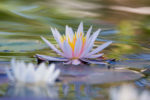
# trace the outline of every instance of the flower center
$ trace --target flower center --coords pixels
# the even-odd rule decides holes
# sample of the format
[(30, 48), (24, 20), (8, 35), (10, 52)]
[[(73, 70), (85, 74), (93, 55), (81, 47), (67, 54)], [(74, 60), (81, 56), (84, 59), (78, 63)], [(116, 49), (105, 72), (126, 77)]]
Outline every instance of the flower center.
[(81, 50), (82, 52), (85, 45), (86, 40), (86, 36), (83, 36), (85, 35), (81, 32), (80, 34), (77, 34), (75, 31), (74, 37), (73, 35), (72, 39), (68, 36), (63, 35), (61, 38), (61, 40), (62, 44), (65, 40), (68, 41), (69, 44), (72, 49), (73, 52), (75, 48), (75, 45), (77, 41), (78, 38), (81, 38), (82, 42), (82, 49)]

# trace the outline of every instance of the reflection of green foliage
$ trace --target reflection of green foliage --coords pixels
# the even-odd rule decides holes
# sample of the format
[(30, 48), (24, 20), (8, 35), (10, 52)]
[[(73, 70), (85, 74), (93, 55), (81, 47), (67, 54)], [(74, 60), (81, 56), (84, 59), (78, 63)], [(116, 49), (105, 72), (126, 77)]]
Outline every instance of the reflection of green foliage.
[(9, 84), (3, 84), (1, 85), (0, 86), (0, 96), (4, 96), (6, 92), (8, 85)]
[(133, 36), (134, 34), (134, 24), (132, 22), (128, 21), (124, 21), (120, 22), (120, 24), (118, 25), (118, 29), (119, 29), (121, 35), (129, 36)]
[(119, 38), (115, 39), (119, 41), (119, 43), (116, 43), (114, 48), (112, 48), (112, 52), (109, 56), (109, 57), (114, 58), (121, 59), (121, 56), (125, 54), (130, 54), (135, 53), (139, 50), (136, 49), (139, 48), (138, 44), (136, 44), (135, 40), (136, 38), (135, 31), (136, 33), (134, 23), (131, 21), (122, 21), (118, 26), (119, 34), (118, 32), (117, 37)]
[[(150, 16), (148, 16), (140, 23), (140, 27), (139, 27), (143, 33), (145, 33), (144, 35), (150, 35)], [(143, 34), (142, 35), (143, 35)], [(149, 36), (148, 36), (149, 37)]]
[(114, 43), (115, 47), (111, 49), (111, 52), (108, 52), (108, 57), (113, 58), (119, 59), (117, 60), (124, 59), (124, 60), (127, 58), (122, 57), (124, 58), (121, 57), (122, 55), (135, 53), (137, 50), (134, 50), (138, 48), (138, 46), (134, 45), (122, 44), (118, 43), (120, 44), (115, 44)]
[(128, 21), (124, 21), (120, 22), (120, 24), (118, 26), (119, 33), (118, 34), (120, 38), (118, 40), (122, 42), (125, 42), (130, 44), (134, 43), (134, 39), (133, 41), (134, 37), (135, 30), (134, 25), (132, 22)]

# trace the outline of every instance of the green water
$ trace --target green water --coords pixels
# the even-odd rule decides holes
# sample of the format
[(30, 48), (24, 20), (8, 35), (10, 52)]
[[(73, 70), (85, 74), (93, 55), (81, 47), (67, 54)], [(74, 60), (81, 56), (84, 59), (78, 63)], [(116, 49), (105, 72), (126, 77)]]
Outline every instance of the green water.
[[(36, 62), (36, 59), (34, 57), (35, 54), (44, 54), (54, 56), (56, 56), (55, 52), (49, 49), (47, 45), (41, 40), (40, 36), (44, 36), (57, 46), (56, 42), (54, 39), (50, 30), (50, 27), (56, 27), (63, 35), (65, 31), (65, 25), (68, 25), (72, 27), (75, 32), (80, 22), (83, 21), (84, 25), (84, 31), (86, 32), (91, 25), (93, 25), (93, 31), (98, 30), (96, 29), (101, 28), (102, 30), (96, 42), (96, 46), (104, 42), (109, 40), (113, 41), (113, 44), (103, 51), (107, 58), (114, 58), (118, 60), (114, 66), (116, 67), (127, 68), (140, 71), (144, 69), (148, 70), (150, 67), (150, 13), (143, 13), (140, 10), (136, 12), (131, 10), (126, 9), (120, 10), (121, 8), (116, 7), (127, 7), (134, 8), (147, 7), (150, 5), (150, 1), (146, 0), (131, 0), (133, 1), (125, 0), (102, 0), (104, 1), (96, 0), (39, 0), (1, 0), (0, 3), (0, 68), (2, 69), (6, 66), (8, 66), (8, 61), (13, 58), (24, 60), (28, 62)], [(76, 90), (74, 84), (69, 84), (70, 90), (65, 96), (61, 90), (63, 86), (58, 86), (59, 90), (58, 97), (65, 100), (77, 100), (75, 99), (84, 100), (108, 100), (108, 90), (110, 87), (117, 86), (123, 83), (128, 83), (135, 84), (139, 87), (145, 86), (148, 90), (150, 86), (149, 82), (149, 78), (150, 72), (147, 71), (143, 74), (147, 75), (145, 79), (129, 81), (117, 82), (111, 82), (106, 84), (90, 85), (90, 86), (83, 84), (77, 84)], [(1, 88), (2, 93), (0, 95), (2, 96), (6, 95), (7, 87), (2, 85)], [(147, 8), (143, 10), (147, 12)], [(89, 94), (86, 92), (90, 91)]]

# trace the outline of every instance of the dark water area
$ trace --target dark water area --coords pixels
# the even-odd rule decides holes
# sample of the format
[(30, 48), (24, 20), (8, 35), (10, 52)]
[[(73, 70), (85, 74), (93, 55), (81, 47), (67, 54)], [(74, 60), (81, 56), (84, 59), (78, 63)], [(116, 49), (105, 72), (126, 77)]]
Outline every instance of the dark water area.
[[(150, 1), (148, 0), (89, 0), (1, 0), (0, 3), (0, 99), (5, 100), (9, 99), (11, 100), (16, 99), (20, 100), (20, 98), (24, 99), (29, 97), (30, 99), (35, 98), (38, 100), (48, 100), (46, 99), (52, 100), (109, 100), (109, 89), (113, 87), (117, 87), (123, 84), (132, 84), (136, 86), (139, 90), (150, 90)], [(36, 63), (35, 54), (41, 54), (45, 55), (56, 56), (56, 53), (50, 49), (48, 47), (41, 39), (40, 36), (45, 37), (58, 47), (53, 37), (51, 32), (50, 27), (56, 27), (63, 35), (65, 32), (65, 25), (68, 25), (72, 27), (75, 32), (78, 26), (82, 20), (84, 24), (84, 31), (86, 32), (91, 25), (93, 25), (93, 32), (99, 28), (103, 29), (102, 30), (95, 43), (95, 47), (107, 41), (114, 41), (107, 49), (103, 50), (106, 58), (112, 59), (116, 59), (117, 61), (111, 64), (109, 70), (107, 66), (100, 65), (78, 66), (66, 66), (58, 64), (58, 68), (62, 69), (62, 74), (60, 78), (55, 87), (24, 87), (16, 85), (17, 86), (10, 86), (5, 72), (5, 68), (10, 67), (9, 61), (13, 58), (15, 58), (18, 60), (23, 60), (27, 62), (32, 62)]]

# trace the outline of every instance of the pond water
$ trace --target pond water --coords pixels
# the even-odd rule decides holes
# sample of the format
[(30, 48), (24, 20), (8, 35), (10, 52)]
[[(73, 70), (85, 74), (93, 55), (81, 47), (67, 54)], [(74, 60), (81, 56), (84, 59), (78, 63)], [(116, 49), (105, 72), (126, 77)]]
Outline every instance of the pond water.
[[(40, 100), (46, 99), (50, 97), (51, 99), (70, 100), (108, 100), (109, 96), (109, 89), (112, 87), (116, 87), (121, 85), (129, 83), (135, 85), (139, 89), (149, 90), (150, 86), (150, 19), (150, 1), (146, 0), (91, 0), (25, 0), (1, 0), (0, 3), (0, 97), (4, 99), (14, 98), (14, 100), (26, 97), (36, 98)], [(125, 70), (117, 71), (107, 68), (107, 66), (96, 65), (84, 66), (69, 66), (65, 67), (58, 64), (63, 71), (60, 80), (56, 86), (57, 87), (37, 87), (35, 86), (33, 90), (29, 87), (22, 87), (20, 90), (20, 86), (14, 86), (10, 87), (8, 83), (7, 77), (5, 73), (5, 68), (9, 66), (9, 61), (14, 58), (28, 62), (32, 62), (36, 63), (35, 53), (53, 56), (56, 56), (56, 53), (49, 49), (47, 45), (41, 40), (40, 36), (46, 37), (53, 43), (57, 45), (54, 39), (50, 30), (50, 27), (55, 27), (63, 34), (65, 31), (65, 26), (66, 24), (72, 27), (74, 31), (76, 30), (81, 20), (84, 24), (84, 31), (86, 32), (91, 25), (93, 25), (93, 32), (99, 28), (103, 29), (95, 42), (96, 46), (104, 42), (109, 40), (113, 41), (113, 44), (103, 51), (105, 53), (105, 57), (118, 60), (114, 63), (112, 63), (110, 67), (121, 69)], [(119, 73), (115, 76), (119, 76), (117, 77), (113, 76), (114, 73)], [(90, 74), (94, 72), (96, 74)]]

